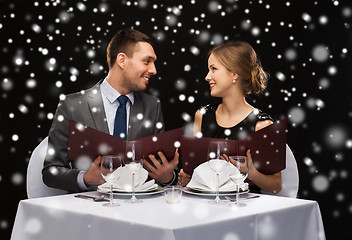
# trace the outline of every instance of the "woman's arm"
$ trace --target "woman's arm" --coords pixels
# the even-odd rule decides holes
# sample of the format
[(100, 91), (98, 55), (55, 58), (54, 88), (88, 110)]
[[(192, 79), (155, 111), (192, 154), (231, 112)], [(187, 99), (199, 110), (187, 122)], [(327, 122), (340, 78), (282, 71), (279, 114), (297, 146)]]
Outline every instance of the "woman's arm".
[(267, 192), (277, 193), (281, 191), (282, 187), (282, 183), (281, 172), (271, 175), (265, 175), (259, 172), (253, 165), (251, 154), (249, 149), (248, 148), (247, 153), (247, 154), (249, 169), (248, 179), (251, 181), (261, 189)]
[[(247, 155), (249, 167), (249, 171), (248, 178), (251, 181), (261, 189), (268, 192), (277, 193), (282, 190), (282, 183), (281, 172), (271, 175), (265, 175), (259, 172), (253, 165), (251, 154), (249, 148), (247, 151)], [(261, 121), (256, 124), (256, 128), (255, 131), (257, 131), (272, 124), (272, 120), (264, 120), (266, 121)]]
[(203, 116), (199, 110), (198, 109), (196, 113), (195, 114), (195, 116), (193, 130), (193, 135), (196, 136), (197, 136), (198, 133), (201, 132), (202, 116)]
[(257, 122), (255, 129), (255, 131), (261, 130), (261, 129), (266, 127), (274, 123), (270, 120), (263, 120), (265, 121), (261, 121)]

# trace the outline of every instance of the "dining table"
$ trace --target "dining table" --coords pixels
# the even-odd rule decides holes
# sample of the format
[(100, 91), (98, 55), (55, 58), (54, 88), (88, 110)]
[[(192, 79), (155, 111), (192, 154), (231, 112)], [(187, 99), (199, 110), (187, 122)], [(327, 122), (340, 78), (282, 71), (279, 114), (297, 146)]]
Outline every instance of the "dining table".
[[(260, 194), (248, 193), (240, 195), (241, 202), (247, 205), (241, 208), (229, 201), (224, 201), (219, 204), (212, 204), (208, 202), (215, 197), (211, 195), (192, 194), (184, 191), (180, 202), (172, 204), (166, 202), (162, 189), (154, 194), (141, 194), (136, 196), (144, 202), (138, 203), (128, 203), (124, 201), (131, 196), (115, 194), (113, 200), (121, 205), (117, 207), (109, 207), (103, 206), (103, 202), (74, 197), (77, 194), (70, 194), (21, 200), (19, 203), (11, 237), (12, 240), (52, 240), (105, 239), (176, 240), (199, 239), (204, 240), (208, 239), (215, 240), (320, 240), (325, 240), (325, 233), (319, 206), (317, 201)], [(102, 196), (101, 192), (94, 191), (79, 194), (94, 196)]]

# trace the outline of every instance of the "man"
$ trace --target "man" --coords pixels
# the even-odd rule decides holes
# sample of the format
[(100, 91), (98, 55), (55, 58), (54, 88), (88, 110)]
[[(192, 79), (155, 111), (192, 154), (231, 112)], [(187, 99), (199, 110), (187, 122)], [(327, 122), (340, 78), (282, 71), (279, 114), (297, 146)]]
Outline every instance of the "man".
[[(75, 163), (66, 158), (68, 135), (68, 121), (72, 119), (83, 124), (128, 140), (137, 138), (161, 132), (164, 130), (164, 126), (160, 102), (158, 98), (142, 92), (146, 89), (152, 75), (156, 74), (155, 62), (157, 58), (153, 49), (151, 39), (141, 32), (131, 29), (125, 29), (117, 32), (110, 42), (107, 48), (107, 61), (109, 68), (109, 72), (106, 78), (96, 84), (93, 88), (66, 96), (64, 100), (59, 103), (49, 134), (49, 144), (43, 170), (43, 181), (47, 186), (66, 190), (70, 192), (87, 191), (104, 182), (99, 169), (101, 158), (98, 155), (87, 172), (75, 168)], [(149, 175), (162, 185), (168, 185), (175, 181), (174, 169), (177, 165), (179, 156), (176, 149), (174, 158), (169, 162), (161, 152), (158, 153), (161, 163), (152, 155), (148, 155), (154, 166), (145, 161), (145, 165), (149, 170)], [(122, 118), (116, 114), (118, 107), (124, 108), (125, 124), (118, 122)], [(125, 101), (121, 103), (121, 94)]]

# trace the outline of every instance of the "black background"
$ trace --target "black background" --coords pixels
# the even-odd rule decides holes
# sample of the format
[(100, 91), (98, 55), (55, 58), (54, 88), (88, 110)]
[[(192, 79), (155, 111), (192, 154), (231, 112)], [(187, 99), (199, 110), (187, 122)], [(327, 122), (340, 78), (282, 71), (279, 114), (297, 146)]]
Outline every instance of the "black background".
[[(151, 81), (147, 91), (161, 98), (167, 131), (191, 123), (195, 111), (201, 106), (217, 100), (209, 97), (209, 86), (204, 80), (207, 70), (206, 54), (211, 47), (227, 40), (245, 40), (252, 44), (262, 61), (263, 66), (271, 74), (267, 94), (247, 98), (250, 103), (268, 113), (277, 120), (288, 116), (288, 144), (294, 152), (299, 169), (300, 179), (299, 198), (318, 201), (321, 210), (327, 239), (352, 239), (351, 155), (352, 143), (351, 128), (352, 106), (351, 90), (352, 60), (351, 56), (352, 34), (351, 28), (352, 10), (352, 1), (273, 1), (263, 0), (247, 1), (243, 0), (211, 1), (192, 0), (186, 1), (151, 1), (147, 0), (131, 1), (4, 1), (0, 1), (0, 62), (1, 120), (0, 143), (1, 149), (0, 188), (1, 195), (0, 232), (1, 239), (9, 239), (19, 201), (27, 198), (25, 185), (26, 169), (31, 152), (47, 134), (61, 94), (76, 92), (91, 86), (106, 76), (108, 69), (106, 63), (106, 45), (117, 30), (132, 27), (151, 36), (156, 44), (155, 50), (158, 57), (157, 66), (158, 74)], [(259, 34), (254, 33), (259, 28)]]

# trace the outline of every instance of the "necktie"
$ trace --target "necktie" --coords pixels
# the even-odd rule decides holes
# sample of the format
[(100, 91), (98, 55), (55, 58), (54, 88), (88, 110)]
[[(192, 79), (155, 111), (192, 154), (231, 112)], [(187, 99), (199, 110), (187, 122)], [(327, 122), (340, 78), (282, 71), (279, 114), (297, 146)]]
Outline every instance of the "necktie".
[(119, 101), (120, 105), (117, 110), (116, 112), (114, 126), (114, 131), (113, 135), (121, 138), (125, 140), (126, 140), (127, 134), (126, 128), (127, 124), (126, 104), (128, 100), (128, 97), (124, 95), (120, 95), (117, 100)]

